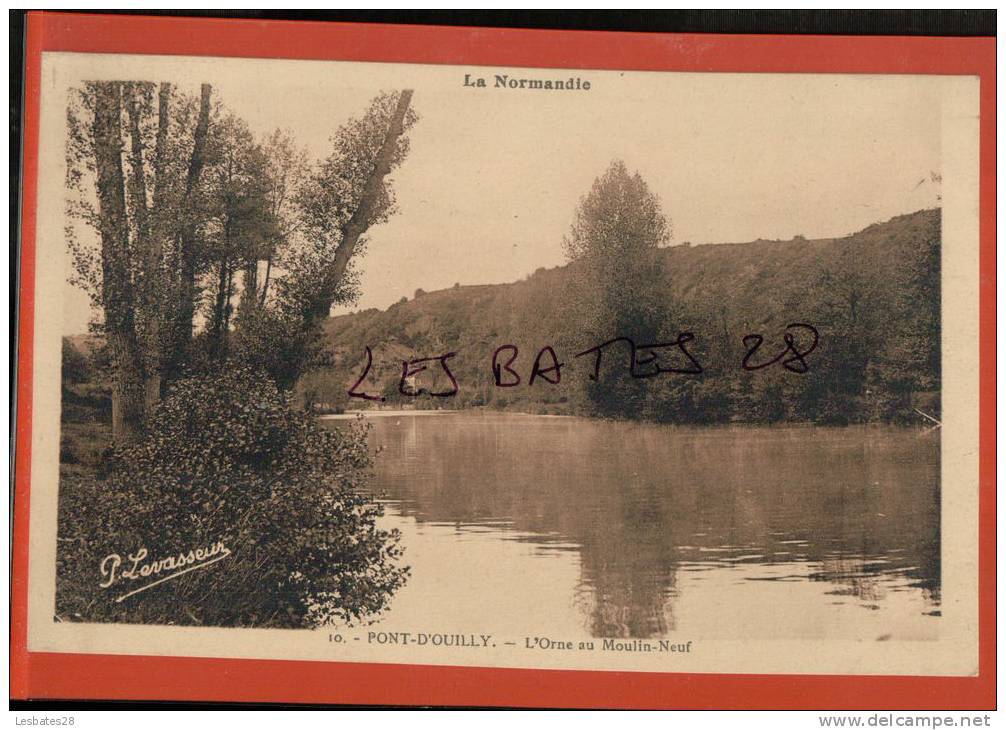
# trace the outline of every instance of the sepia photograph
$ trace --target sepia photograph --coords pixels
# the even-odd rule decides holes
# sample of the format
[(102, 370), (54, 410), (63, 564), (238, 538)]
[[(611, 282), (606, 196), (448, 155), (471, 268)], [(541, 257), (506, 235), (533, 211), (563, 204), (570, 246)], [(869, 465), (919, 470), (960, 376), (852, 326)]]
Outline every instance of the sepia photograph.
[(977, 666), (974, 534), (964, 528), (978, 503), (967, 441), (976, 401), (965, 374), (976, 362), (970, 267), (977, 258), (975, 199), (977, 80), (969, 77), (818, 74), (718, 74), (48, 53), (43, 56), (39, 203), (37, 411), (48, 436), (36, 448), (37, 476), (52, 485), (39, 500), (32, 635), (38, 649), (494, 666), (690, 671), (972, 674)]

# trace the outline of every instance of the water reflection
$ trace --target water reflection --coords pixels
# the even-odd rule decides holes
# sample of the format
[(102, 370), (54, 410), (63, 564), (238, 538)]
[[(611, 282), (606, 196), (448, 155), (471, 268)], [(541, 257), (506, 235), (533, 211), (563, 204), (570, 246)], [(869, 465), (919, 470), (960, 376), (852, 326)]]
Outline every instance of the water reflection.
[[(490, 413), (373, 417), (372, 444), (384, 448), (377, 461), (377, 487), (389, 503), (389, 518), (402, 526), (413, 582), (396, 600), (388, 620), (401, 620), (430, 606), (471, 606), (483, 622), (496, 620), (489, 596), (497, 613), (528, 611), (527, 630), (551, 619), (557, 630), (600, 637), (654, 637), (681, 630), (724, 636), (724, 623), (746, 636), (805, 635), (885, 638), (892, 633), (913, 638), (931, 638), (940, 598), (938, 435), (886, 427), (688, 428)], [(531, 550), (508, 553), (502, 543), (520, 543)], [(507, 616), (516, 630), (522, 618)]]

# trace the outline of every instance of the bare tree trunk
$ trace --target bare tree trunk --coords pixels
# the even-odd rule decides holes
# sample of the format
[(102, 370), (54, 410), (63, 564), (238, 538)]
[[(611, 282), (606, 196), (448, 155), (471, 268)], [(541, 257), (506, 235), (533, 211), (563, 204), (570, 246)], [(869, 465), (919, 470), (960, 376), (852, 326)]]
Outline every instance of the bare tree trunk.
[(147, 194), (143, 155), (144, 151), (142, 136), (140, 130), (140, 111), (137, 105), (137, 83), (128, 83), (124, 87), (130, 132), (130, 171), (129, 198), (137, 232), (136, 249), (142, 252), (147, 252), (149, 237)]
[(163, 262), (165, 238), (170, 220), (165, 208), (165, 199), (167, 155), (166, 150), (170, 124), (169, 110), (171, 87), (170, 83), (160, 83), (158, 98), (158, 123), (153, 160), (154, 182), (151, 222), (145, 267), (145, 293), (148, 318), (146, 351), (148, 364), (145, 382), (145, 407), (148, 414), (161, 397), (164, 348), (163, 338), (167, 290), (165, 277), (167, 272)]
[(233, 293), (233, 282), (235, 269), (236, 265), (228, 263), (227, 276), (225, 284), (225, 298), (222, 312), (223, 316), (221, 334), (222, 356), (226, 358), (228, 349), (230, 329), (230, 319), (233, 310), (231, 300)]
[(166, 172), (167, 155), (166, 148), (170, 125), (169, 108), (171, 92), (171, 84), (165, 82), (160, 84), (158, 98), (158, 126), (155, 144), (154, 175), (154, 206), (156, 210), (160, 210), (164, 203), (163, 197), (167, 181), (165, 176)]
[(180, 235), (180, 276), (178, 284), (178, 296), (172, 341), (170, 351), (167, 355), (164, 376), (169, 379), (178, 377), (191, 345), (196, 292), (195, 284), (198, 260), (195, 241), (196, 229), (191, 206), (193, 192), (198, 184), (205, 159), (205, 146), (209, 123), (211, 84), (201, 84), (200, 110), (194, 135), (194, 144), (187, 175), (185, 193), (182, 203), (182, 212), (188, 219)]
[[(136, 231), (135, 247), (142, 262), (142, 274), (139, 280), (142, 309), (141, 316), (145, 329), (142, 353), (144, 368), (143, 383), (145, 416), (160, 399), (160, 352), (159, 336), (162, 305), (160, 298), (161, 257), (160, 230), (152, 230), (147, 197), (147, 187), (144, 163), (144, 147), (140, 126), (140, 111), (137, 104), (138, 83), (128, 83), (125, 88), (131, 141), (129, 199)], [(163, 160), (158, 158), (162, 155), (166, 132), (166, 100), (162, 86), (161, 101), (159, 105), (159, 124), (155, 149), (155, 180), (163, 184)]]
[(242, 289), (239, 307), (239, 312), (246, 312), (250, 313), (259, 306), (258, 281), (258, 260), (254, 258), (245, 262), (242, 274)]
[(113, 439), (127, 443), (138, 435), (143, 426), (143, 365), (135, 327), (135, 304), (129, 248), (129, 234), (122, 163), (122, 132), (121, 127), (122, 85), (117, 82), (95, 83), (95, 110), (93, 128), (96, 169), (96, 181), (102, 265), (102, 294), (107, 341), (114, 361), (114, 373), (112, 394)]
[(260, 307), (264, 307), (266, 303), (268, 288), (270, 282), (270, 278), (272, 265), (272, 256), (269, 256), (266, 260), (266, 269), (260, 295)]
[(209, 349), (213, 359), (222, 359), (225, 349), (227, 322), (227, 309), (229, 301), (230, 273), (230, 264), (226, 258), (221, 258), (219, 264), (217, 288), (214, 306), (210, 323), (209, 337)]
[(361, 236), (368, 228), (373, 209), (380, 195), (384, 179), (390, 173), (396, 142), (404, 132), (404, 122), (413, 94), (413, 90), (402, 90), (395, 111), (390, 120), (384, 140), (375, 160), (374, 167), (367, 181), (359, 204), (351, 217), (342, 228), (342, 239), (325, 274), (325, 281), (305, 317), (305, 329), (309, 329), (319, 321), (327, 317), (334, 300), (338, 285), (344, 275)]
[(209, 351), (213, 359), (222, 360), (224, 356), (227, 333), (227, 310), (230, 301), (231, 261), (228, 253), (231, 249), (231, 241), (232, 219), (228, 211), (223, 227), (223, 252), (219, 259), (218, 281), (215, 301), (209, 328)]

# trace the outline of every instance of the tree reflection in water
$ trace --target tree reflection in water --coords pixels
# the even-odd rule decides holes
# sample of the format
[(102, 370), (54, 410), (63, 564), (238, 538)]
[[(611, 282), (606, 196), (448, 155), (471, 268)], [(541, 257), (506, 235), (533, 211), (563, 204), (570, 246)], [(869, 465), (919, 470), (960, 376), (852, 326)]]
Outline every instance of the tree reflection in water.
[[(575, 549), (579, 559), (580, 584), (568, 599), (579, 605), (587, 631), (595, 637), (656, 637), (676, 629), (675, 604), (685, 590), (696, 592), (713, 581), (767, 581), (833, 584), (824, 594), (835, 604), (849, 599), (865, 610), (882, 605), (891, 591), (921, 593), (930, 616), (938, 614), (940, 598), (939, 434), (888, 427), (685, 427), (492, 413), (455, 415), (374, 419), (373, 444), (385, 447), (378, 460), (377, 488), (398, 504), (396, 509), (419, 522), (486, 528), (503, 539), (533, 543), (542, 551)], [(732, 609), (743, 616), (744, 605)]]

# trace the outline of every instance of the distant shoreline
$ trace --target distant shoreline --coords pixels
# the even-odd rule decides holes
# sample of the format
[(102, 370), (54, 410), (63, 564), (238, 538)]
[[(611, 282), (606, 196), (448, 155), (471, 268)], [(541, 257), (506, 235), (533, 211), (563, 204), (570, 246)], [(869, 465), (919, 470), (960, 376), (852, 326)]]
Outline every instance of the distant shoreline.
[(463, 412), (460, 410), (451, 409), (449, 410), (365, 410), (349, 411), (339, 414), (331, 414), (321, 415), (317, 417), (320, 420), (350, 420), (362, 416), (369, 417), (373, 416), (382, 417), (395, 417), (418, 415), (426, 416), (443, 415)]
[(317, 420), (353, 420), (360, 416), (371, 417), (438, 416), (480, 413), (480, 414), (517, 415), (546, 419), (574, 419), (600, 423), (604, 422), (643, 425), (654, 425), (692, 429), (698, 428), (711, 430), (742, 429), (797, 429), (812, 428), (816, 429), (885, 428), (895, 428), (919, 431), (925, 433), (936, 431), (939, 427), (928, 426), (923, 423), (915, 424), (906, 423), (902, 424), (875, 421), (844, 424), (823, 424), (810, 421), (790, 421), (754, 423), (740, 421), (717, 423), (661, 423), (647, 420), (627, 419), (571, 414), (546, 414), (507, 409), (477, 408), (426, 410), (364, 410), (350, 411), (340, 414), (328, 414), (316, 416)]

